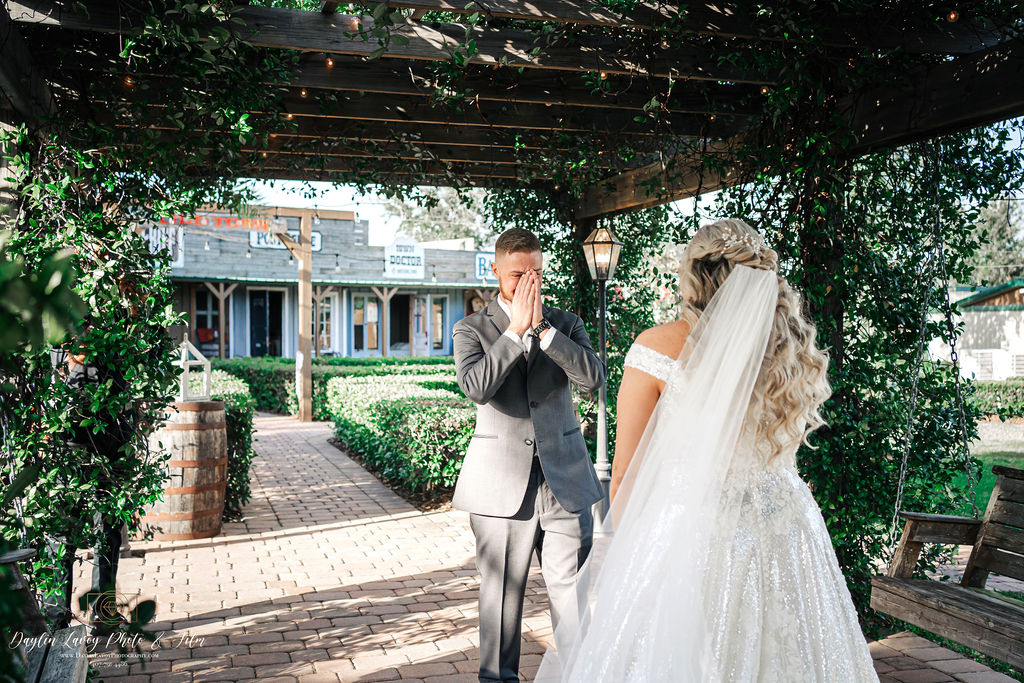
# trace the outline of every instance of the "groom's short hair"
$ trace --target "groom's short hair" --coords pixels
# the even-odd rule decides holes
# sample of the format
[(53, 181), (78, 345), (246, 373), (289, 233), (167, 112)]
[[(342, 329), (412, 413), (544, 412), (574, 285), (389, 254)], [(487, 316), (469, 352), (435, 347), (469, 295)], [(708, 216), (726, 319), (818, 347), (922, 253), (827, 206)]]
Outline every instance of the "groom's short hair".
[(541, 245), (539, 240), (536, 235), (528, 230), (520, 228), (512, 228), (503, 232), (498, 238), (495, 244), (495, 255), (519, 252), (526, 252), (541, 251)]

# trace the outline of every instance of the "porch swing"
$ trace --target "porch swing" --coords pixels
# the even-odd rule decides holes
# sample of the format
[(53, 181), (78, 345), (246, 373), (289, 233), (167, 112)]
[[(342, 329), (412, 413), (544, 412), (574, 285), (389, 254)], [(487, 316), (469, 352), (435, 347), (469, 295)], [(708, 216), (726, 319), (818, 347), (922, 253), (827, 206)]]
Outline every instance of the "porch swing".
[[(927, 263), (920, 329), (916, 350), (906, 426), (904, 430), (896, 499), (890, 533), (894, 539), (899, 518), (904, 519), (904, 528), (886, 575), (873, 577), (870, 604), (873, 609), (916, 626), (1020, 668), (1024, 668), (1024, 602), (983, 588), (991, 572), (1024, 581), (1024, 470), (998, 466), (993, 468), (997, 480), (983, 516), (979, 518), (975, 490), (976, 481), (970, 457), (943, 242), (939, 229), (940, 219), (937, 208), (932, 234), (933, 248)], [(955, 380), (959, 436), (967, 470), (973, 517), (965, 517), (901, 511), (918, 396), (918, 386), (936, 265), (945, 288), (945, 320)], [(911, 578), (924, 545), (928, 543), (974, 545), (960, 583)]]

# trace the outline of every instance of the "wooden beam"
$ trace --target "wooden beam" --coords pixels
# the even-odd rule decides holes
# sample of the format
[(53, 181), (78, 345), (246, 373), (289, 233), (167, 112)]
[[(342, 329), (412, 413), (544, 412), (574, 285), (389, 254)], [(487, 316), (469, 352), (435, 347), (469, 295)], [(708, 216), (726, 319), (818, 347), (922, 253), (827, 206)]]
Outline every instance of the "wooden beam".
[[(469, 27), (451, 24), (410, 24), (395, 31), (409, 40), (405, 46), (391, 40), (382, 57), (431, 61), (450, 61), (456, 50), (461, 50), (467, 39), (474, 42), (475, 53), (466, 57), (466, 63), (575, 72), (586, 72), (662, 78), (769, 84), (775, 82), (778, 74), (767, 74), (721, 62), (703, 49), (687, 47), (665, 49), (652, 59), (623, 56), (629, 45), (602, 37), (579, 36), (572, 46), (540, 46), (533, 33), (486, 26)], [(266, 7), (248, 6), (232, 15), (243, 24), (228, 23), (223, 26), (237, 32), (250, 44), (261, 47), (369, 57), (380, 47), (376, 41), (360, 39), (357, 32), (360, 24), (367, 30), (373, 27), (371, 18)], [(14, 21), (82, 30), (127, 34), (138, 32), (145, 17), (118, 12), (116, 7), (90, 2), (87, 13), (49, 0), (6, 0)]]
[[(873, 88), (849, 97), (838, 105), (837, 112), (849, 119), (858, 140), (850, 149), (855, 156), (882, 147), (893, 147), (1024, 115), (1024, 89), (1018, 85), (1024, 81), (1024, 40), (1015, 39), (979, 54), (948, 61), (916, 71), (895, 82)], [(743, 180), (736, 174), (723, 176), (703, 164), (705, 157), (714, 157), (719, 165), (729, 163), (728, 154), (746, 144), (757, 133), (743, 133), (726, 142), (710, 145), (705, 153), (678, 156), (666, 164), (656, 163), (624, 173), (591, 186), (581, 196), (576, 213), (578, 219), (650, 207), (722, 188)]]
[(741, 134), (727, 140), (711, 144), (690, 154), (680, 154), (618, 175), (590, 186), (583, 192), (576, 206), (575, 216), (578, 221), (629, 210), (637, 210), (651, 207), (723, 188), (739, 181), (739, 176), (722, 167), (728, 166), (731, 153), (749, 142), (749, 134)]
[[(468, 3), (461, 0), (388, 0), (389, 8), (410, 9), (420, 12), (439, 11), (457, 14), (482, 14), (489, 17), (512, 20), (544, 21), (610, 28), (659, 29), (727, 38), (755, 39), (791, 43), (802, 42), (805, 38), (793, 32), (790, 26), (764, 24), (744, 3), (706, 0), (679, 5), (647, 0), (638, 3), (627, 12), (619, 12), (595, 3), (576, 0), (534, 0), (528, 3), (517, 0), (490, 0)], [(833, 21), (821, 28), (810, 39), (827, 46), (849, 48), (900, 49), (910, 53), (938, 52), (948, 54), (968, 54), (998, 43), (1005, 35), (980, 18), (967, 18), (954, 24), (934, 21), (928, 15), (926, 23), (916, 30), (908, 30), (886, 20), (883, 10), (869, 25), (847, 21)]]
[(21, 120), (34, 130), (46, 119), (55, 113), (56, 107), (53, 96), (43, 77), (34, 64), (26, 42), (5, 7), (0, 7), (0, 32), (4, 36), (0, 46), (0, 88)]
[(292, 256), (294, 258), (298, 261), (300, 254), (299, 255), (300, 243), (293, 238), (286, 232), (274, 232), (275, 237), (282, 243)]
[[(458, 82), (458, 88), (471, 94), (466, 102), (475, 101), (623, 110), (643, 112), (653, 97), (663, 103), (667, 112), (752, 116), (760, 113), (759, 89), (747, 85), (680, 82), (656, 88), (647, 80), (610, 76), (607, 90), (596, 92), (579, 75), (533, 71), (514, 75), (502, 70), (468, 67)], [(424, 98), (435, 98), (435, 76), (429, 67), (411, 61), (397, 69), (394, 62), (338, 56), (329, 68), (321, 55), (306, 54), (301, 57), (298, 69), (291, 75), (266, 85), (288, 87), (290, 99), (306, 99), (315, 102), (323, 92), (352, 92)], [(83, 53), (73, 62), (54, 59), (39, 62), (57, 71), (113, 77), (112, 87), (120, 91), (126, 75), (155, 81), (164, 75), (146, 70), (130, 70), (117, 58), (98, 59)]]
[(1018, 38), (981, 53), (945, 62), (917, 71), (896, 82), (885, 84), (848, 98), (840, 105), (839, 111), (853, 121), (852, 128), (858, 139), (855, 149), (859, 154), (882, 147), (892, 147), (1014, 118), (1024, 114), (1024, 40)]
[[(637, 122), (635, 113), (618, 110), (578, 109), (532, 105), (499, 105), (484, 103), (462, 112), (433, 107), (419, 98), (389, 98), (357, 97), (340, 102), (335, 106), (320, 106), (317, 102), (289, 99), (283, 103), (287, 113), (249, 112), (256, 115), (280, 117), (279, 133), (309, 137), (334, 137), (336, 125), (343, 121), (455, 126), (508, 130), (513, 136), (520, 131), (621, 135), (669, 135), (687, 137), (722, 137), (750, 125), (747, 118), (693, 114), (670, 114)], [(114, 97), (102, 97), (93, 101), (94, 107), (110, 107), (125, 102)], [(167, 108), (171, 104), (156, 103), (147, 105), (157, 110)]]

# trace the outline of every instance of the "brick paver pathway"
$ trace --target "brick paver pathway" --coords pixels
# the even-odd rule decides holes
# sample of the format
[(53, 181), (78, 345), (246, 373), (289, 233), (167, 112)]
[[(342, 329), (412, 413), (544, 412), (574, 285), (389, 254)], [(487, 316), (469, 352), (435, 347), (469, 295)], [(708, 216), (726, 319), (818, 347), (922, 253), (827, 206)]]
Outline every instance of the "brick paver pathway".
[[(393, 681), (447, 683), (476, 681), (478, 662), (476, 623), (477, 582), (467, 515), (457, 512), (419, 513), (327, 442), (331, 426), (322, 423), (302, 424), (289, 417), (257, 417), (258, 455), (253, 464), (253, 495), (243, 522), (227, 524), (219, 537), (197, 541), (132, 543), (136, 557), (122, 558), (117, 589), (128, 600), (155, 598), (161, 649), (140, 642), (140, 654), (117, 655), (117, 643), (93, 642), (90, 662), (99, 672), (98, 679), (120, 683), (176, 681)], [(907, 633), (871, 645), (883, 681), (968, 681), (977, 683), (1011, 680)], [(539, 569), (533, 568), (524, 615), (523, 676), (532, 678), (551, 633)], [(85, 565), (75, 586), (88, 586)]]

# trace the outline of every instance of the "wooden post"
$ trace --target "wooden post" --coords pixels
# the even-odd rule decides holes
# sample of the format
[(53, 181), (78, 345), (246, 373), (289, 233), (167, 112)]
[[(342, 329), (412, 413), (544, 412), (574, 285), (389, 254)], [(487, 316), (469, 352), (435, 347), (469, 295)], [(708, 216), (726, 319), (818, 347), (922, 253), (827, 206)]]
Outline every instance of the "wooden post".
[(237, 283), (232, 283), (228, 288), (224, 283), (220, 283), (215, 287), (212, 283), (206, 282), (204, 283), (209, 290), (218, 300), (218, 353), (220, 358), (225, 358), (226, 304), (227, 297), (232, 293), (237, 286)]
[(382, 306), (383, 310), (380, 315), (381, 327), (381, 346), (382, 356), (388, 356), (388, 328), (390, 305), (391, 300), (400, 288), (396, 287), (391, 288), (385, 287), (383, 289), (373, 286), (371, 289), (382, 302)]
[(313, 326), (312, 309), (313, 297), (311, 259), (312, 214), (304, 211), (300, 223), (300, 235), (297, 258), (299, 271), (298, 290), (299, 312), (298, 316), (299, 334), (299, 348), (296, 357), (296, 389), (299, 406), (299, 421), (304, 422), (312, 422), (312, 342)]

